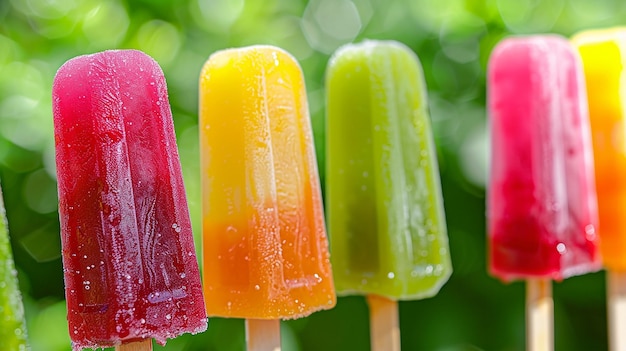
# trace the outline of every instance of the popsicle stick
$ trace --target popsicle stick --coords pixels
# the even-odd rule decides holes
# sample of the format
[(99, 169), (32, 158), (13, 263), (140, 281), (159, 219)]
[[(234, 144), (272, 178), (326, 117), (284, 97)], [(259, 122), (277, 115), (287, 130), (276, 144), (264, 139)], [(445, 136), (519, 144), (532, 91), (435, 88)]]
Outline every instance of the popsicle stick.
[(626, 272), (607, 271), (607, 304), (609, 343), (609, 349), (613, 351), (626, 351), (626, 333), (624, 333), (626, 326)]
[(398, 313), (397, 302), (380, 296), (372, 295), (368, 295), (367, 299), (370, 315), (370, 319), (371, 351), (398, 351), (401, 349), (400, 342), (400, 334)]
[(246, 333), (247, 351), (281, 351), (280, 325), (280, 320), (270, 320), (250, 319), (246, 319)]
[(152, 340), (150, 339), (145, 339), (147, 340), (143, 340), (120, 345), (115, 347), (115, 351), (152, 351), (153, 349), (152, 344)]
[(526, 309), (526, 347), (528, 351), (548, 351), (553, 350), (554, 346), (553, 337), (553, 305), (551, 281), (547, 279), (528, 279), (527, 284)]

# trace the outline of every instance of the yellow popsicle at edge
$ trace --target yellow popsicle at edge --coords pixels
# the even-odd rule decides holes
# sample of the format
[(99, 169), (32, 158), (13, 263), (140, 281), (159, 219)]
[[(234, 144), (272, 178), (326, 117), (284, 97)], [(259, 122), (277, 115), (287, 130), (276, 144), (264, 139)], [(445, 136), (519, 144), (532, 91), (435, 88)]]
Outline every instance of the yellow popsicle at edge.
[(597, 194), (598, 198), (600, 247), (605, 268), (614, 271), (626, 271), (626, 124), (624, 119), (626, 95), (626, 27), (597, 30), (590, 30), (579, 33), (573, 37), (572, 41), (581, 54), (587, 86), (591, 129), (593, 143)]
[(332, 308), (336, 300), (329, 260), (320, 189), (304, 82), (301, 70), (295, 59), (283, 50), (268, 46), (253, 46), (245, 48), (225, 50), (213, 54), (202, 69), (200, 80), (200, 137), (202, 184), (204, 290), (208, 315), (214, 316), (256, 319), (289, 319), (302, 317), (318, 310)]

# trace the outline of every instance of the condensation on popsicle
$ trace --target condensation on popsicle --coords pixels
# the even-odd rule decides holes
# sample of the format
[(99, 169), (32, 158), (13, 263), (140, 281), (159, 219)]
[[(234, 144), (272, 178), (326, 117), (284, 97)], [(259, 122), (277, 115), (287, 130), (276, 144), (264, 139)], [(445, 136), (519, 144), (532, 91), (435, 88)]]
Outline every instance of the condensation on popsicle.
[(26, 329), (22, 299), (18, 284), (17, 273), (13, 259), (7, 227), (4, 204), (0, 188), (0, 350), (27, 351), (28, 347)]
[(626, 101), (626, 27), (599, 30), (591, 30), (579, 33), (571, 39), (581, 54), (587, 85), (590, 121), (594, 153), (595, 173), (599, 212), (599, 227), (600, 245), (604, 266), (610, 270), (626, 271), (626, 129), (624, 101)]
[(295, 59), (283, 50), (268, 46), (253, 46), (245, 48), (220, 51), (212, 55), (202, 69), (200, 80), (200, 132), (203, 208), (203, 279), (208, 315), (213, 316), (262, 319), (287, 319), (303, 317), (315, 311), (332, 308), (336, 300), (329, 260), (320, 189), (304, 82), (301, 70)]
[(561, 279), (599, 269), (599, 256), (597, 248), (597, 207), (593, 173), (593, 159), (586, 102), (586, 95), (580, 58), (566, 39), (555, 35), (508, 38), (499, 43), (491, 55), (488, 72), (488, 107), (491, 123), (491, 174), (488, 192), (488, 226), (490, 269), (492, 274), (506, 281), (514, 279), (545, 278)]
[(58, 71), (53, 84), (53, 104), (62, 247), (69, 328), (74, 350), (86, 347), (104, 347), (141, 339), (154, 338), (160, 343), (186, 332), (195, 333), (206, 330), (207, 322), (189, 216), (164, 76), (158, 64), (144, 53), (133, 50), (120, 50), (77, 57), (66, 62)]
[(357, 45), (350, 44), (338, 50), (331, 59), (327, 73), (327, 209), (334, 276), (338, 293), (344, 295), (355, 293), (381, 295), (393, 299), (417, 299), (435, 295), (446, 281), (452, 272), (436, 154), (428, 113), (426, 89), (421, 66), (417, 57), (410, 49), (396, 42), (384, 41), (367, 41)]

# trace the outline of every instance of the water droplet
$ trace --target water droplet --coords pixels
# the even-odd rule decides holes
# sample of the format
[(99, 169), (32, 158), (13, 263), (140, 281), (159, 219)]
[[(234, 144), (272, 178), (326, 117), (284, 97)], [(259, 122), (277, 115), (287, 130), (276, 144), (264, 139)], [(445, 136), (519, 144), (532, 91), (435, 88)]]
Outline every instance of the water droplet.
[(387, 276), (389, 279), (393, 279), (395, 278), (395, 274), (393, 272), (389, 272), (387, 275)]
[(260, 286), (259, 285), (256, 285), (254, 286), (255, 290), (258, 290), (256, 291), (260, 290)]
[(186, 274), (185, 273), (181, 273), (180, 276), (180, 277), (184, 279), (186, 276)]
[(167, 320), (171, 320), (171, 318), (172, 318), (170, 314), (168, 314), (165, 316)]
[(556, 247), (557, 251), (561, 254), (564, 254), (567, 250), (566, 245), (563, 243), (558, 243)]

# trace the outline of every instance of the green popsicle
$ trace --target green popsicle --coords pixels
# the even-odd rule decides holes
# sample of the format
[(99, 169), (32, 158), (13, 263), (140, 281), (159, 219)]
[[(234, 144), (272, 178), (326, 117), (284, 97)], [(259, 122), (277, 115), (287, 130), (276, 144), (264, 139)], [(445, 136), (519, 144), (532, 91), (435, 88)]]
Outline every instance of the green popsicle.
[(5, 209), (2, 197), (2, 192), (0, 188), (0, 350), (17, 351), (28, 350), (24, 313), (21, 295), (18, 285), (17, 274), (14, 264), (7, 228)]
[(436, 154), (427, 107), (426, 88), (420, 63), (416, 55), (404, 45), (391, 41), (367, 41), (359, 44), (349, 44), (338, 50), (330, 60), (326, 78), (327, 98), (327, 210), (332, 263), (336, 287), (338, 295), (378, 295), (393, 300), (411, 300), (429, 297), (436, 294), (452, 273)]

